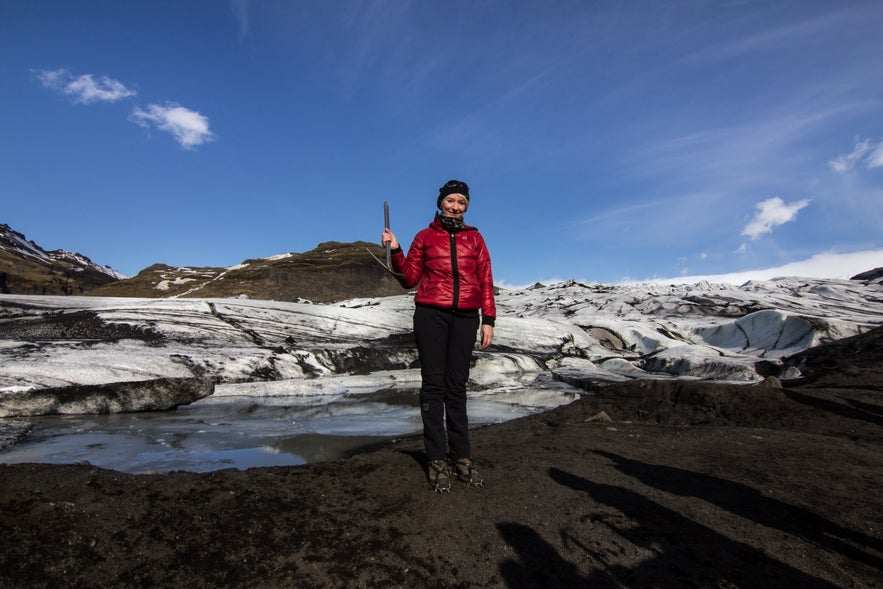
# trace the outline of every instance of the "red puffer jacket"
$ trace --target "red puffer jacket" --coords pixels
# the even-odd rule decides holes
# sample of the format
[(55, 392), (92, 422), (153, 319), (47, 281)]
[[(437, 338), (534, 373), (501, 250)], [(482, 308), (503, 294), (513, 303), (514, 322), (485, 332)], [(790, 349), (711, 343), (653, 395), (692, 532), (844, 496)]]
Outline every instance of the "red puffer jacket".
[(400, 282), (406, 289), (419, 285), (415, 301), (420, 304), (455, 310), (481, 310), (483, 322), (493, 325), (496, 314), (490, 256), (483, 238), (475, 227), (467, 226), (455, 233), (449, 232), (436, 220), (416, 235), (406, 257), (401, 249), (395, 250), (391, 259), (394, 270), (402, 274)]

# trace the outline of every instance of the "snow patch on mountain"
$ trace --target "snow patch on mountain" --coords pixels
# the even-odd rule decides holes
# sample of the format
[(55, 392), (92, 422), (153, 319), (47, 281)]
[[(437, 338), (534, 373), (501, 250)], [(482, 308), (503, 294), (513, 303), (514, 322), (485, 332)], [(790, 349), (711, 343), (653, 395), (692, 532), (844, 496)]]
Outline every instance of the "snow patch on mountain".
[(6, 224), (0, 224), (0, 248), (30, 259), (47, 264), (59, 261), (63, 261), (79, 267), (80, 271), (89, 268), (109, 276), (115, 279), (124, 279), (128, 277), (107, 266), (100, 266), (84, 255), (59, 249), (47, 251)]

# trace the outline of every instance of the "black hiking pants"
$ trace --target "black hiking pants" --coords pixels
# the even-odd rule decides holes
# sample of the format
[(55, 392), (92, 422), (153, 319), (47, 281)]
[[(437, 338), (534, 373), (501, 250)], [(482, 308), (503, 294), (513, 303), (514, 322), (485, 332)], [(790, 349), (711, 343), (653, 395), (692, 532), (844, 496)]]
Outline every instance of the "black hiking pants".
[(471, 457), (468, 428), (466, 385), (468, 380), (470, 364), (479, 326), (478, 311), (453, 311), (417, 305), (414, 316), (414, 330), (421, 368), (422, 384), (420, 392), (420, 406), (424, 429), (424, 445), (429, 460), (445, 459), (449, 455), (453, 460)]

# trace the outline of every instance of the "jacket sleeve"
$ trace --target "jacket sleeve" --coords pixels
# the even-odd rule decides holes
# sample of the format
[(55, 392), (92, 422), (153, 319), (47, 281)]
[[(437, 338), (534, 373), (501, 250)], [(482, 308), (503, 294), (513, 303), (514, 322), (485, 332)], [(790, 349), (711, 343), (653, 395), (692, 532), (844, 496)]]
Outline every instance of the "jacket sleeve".
[(424, 261), (423, 235), (421, 231), (415, 237), (406, 256), (401, 248), (392, 251), (391, 259), (393, 270), (402, 275), (399, 279), (400, 284), (407, 289), (412, 289), (418, 285), (422, 276)]
[(495, 324), (496, 312), (492, 268), (490, 254), (482, 237), (479, 243), (479, 250), (478, 254), (477, 267), (481, 289), (481, 301), (482, 323), (493, 326)]

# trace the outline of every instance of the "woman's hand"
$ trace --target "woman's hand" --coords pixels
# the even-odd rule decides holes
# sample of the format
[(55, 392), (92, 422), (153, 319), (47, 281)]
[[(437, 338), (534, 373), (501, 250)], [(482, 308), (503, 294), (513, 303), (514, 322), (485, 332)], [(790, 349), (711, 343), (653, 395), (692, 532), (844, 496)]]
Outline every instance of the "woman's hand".
[(494, 327), (488, 324), (483, 324), (480, 329), (481, 343), (481, 349), (483, 350), (488, 348), (491, 344), (493, 340)]
[(391, 232), (389, 228), (386, 228), (382, 234), (381, 243), (384, 247), (388, 244), (390, 245), (391, 249), (399, 249), (399, 244), (395, 235)]

